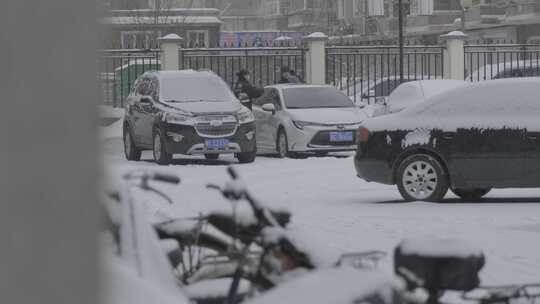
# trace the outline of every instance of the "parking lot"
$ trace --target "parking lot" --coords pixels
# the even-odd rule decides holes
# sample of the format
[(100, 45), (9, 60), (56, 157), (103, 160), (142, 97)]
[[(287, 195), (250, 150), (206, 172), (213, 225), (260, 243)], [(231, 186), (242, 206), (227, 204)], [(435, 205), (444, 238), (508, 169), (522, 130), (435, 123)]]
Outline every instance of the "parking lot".
[[(363, 182), (355, 176), (352, 157), (342, 154), (337, 157), (316, 157), (305, 159), (280, 159), (268, 157), (258, 157), (254, 163), (236, 166), (253, 193), (269, 206), (284, 207), (293, 212), (292, 228), (306, 232), (308, 241), (324, 246), (325, 251), (345, 252), (378, 249), (392, 253), (393, 248), (404, 238), (433, 236), (468, 240), (484, 250), (488, 262), (482, 273), (483, 284), (521, 283), (540, 281), (540, 190), (495, 190), (479, 203), (461, 202), (449, 193), (443, 203), (403, 203), (397, 190), (393, 187)], [(153, 164), (151, 153), (144, 152), (142, 162), (127, 162), (122, 151), (121, 137), (107, 136), (103, 141), (106, 182), (113, 181), (110, 185), (118, 185), (122, 173), (138, 169), (163, 171), (179, 175), (182, 179), (181, 186), (163, 186), (163, 191), (174, 196), (175, 204), (172, 209), (158, 202), (158, 198), (141, 194), (137, 198), (175, 217), (195, 215), (213, 209), (229, 208), (229, 203), (216, 193), (204, 188), (208, 182), (222, 184), (227, 181), (226, 166), (237, 163), (235, 159), (223, 157), (216, 161), (208, 161), (201, 158), (176, 158), (171, 166), (161, 167)], [(391, 258), (387, 258), (380, 266), (391, 272)]]

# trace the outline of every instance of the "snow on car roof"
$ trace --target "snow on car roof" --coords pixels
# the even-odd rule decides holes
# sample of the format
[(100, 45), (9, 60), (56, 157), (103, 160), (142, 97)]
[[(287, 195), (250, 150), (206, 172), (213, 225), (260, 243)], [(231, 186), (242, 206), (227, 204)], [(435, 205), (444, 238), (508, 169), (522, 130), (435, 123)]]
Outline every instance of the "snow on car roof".
[(482, 255), (482, 251), (478, 248), (467, 242), (462, 240), (452, 239), (408, 239), (401, 242), (400, 246), (402, 254), (411, 255), (416, 255), (430, 257), (449, 257), (464, 258)]
[(441, 92), (461, 86), (469, 85), (469, 83), (461, 80), (444, 80), (438, 79), (440, 80), (426, 80), (414, 81), (419, 83), (422, 87), (425, 98), (429, 98)]
[(540, 68), (540, 64), (535, 61), (531, 60), (515, 60), (511, 61), (505, 61), (497, 63), (491, 64), (482, 65), (475, 69), (468, 75), (466, 79), (467, 81), (476, 80), (490, 80), (497, 75), (502, 72), (513, 70), (523, 70), (529, 68), (533, 68), (537, 69)]
[(375, 271), (359, 270), (352, 268), (325, 268), (325, 269), (314, 271), (292, 280), (274, 289), (251, 301), (246, 302), (249, 304), (272, 304), (279, 303), (284, 304), (295, 303), (326, 304), (330, 303), (337, 304), (346, 304), (359, 303), (362, 299), (376, 294), (380, 296), (384, 303), (392, 303), (395, 291), (403, 289), (403, 283), (397, 279), (380, 272)]
[(403, 83), (396, 88), (390, 95), (388, 98), (388, 103), (392, 108), (392, 113), (423, 102), (429, 98), (436, 95), (460, 86), (465, 86), (471, 83), (459, 80), (418, 80)]
[[(454, 131), (460, 128), (476, 128), (480, 129), (499, 128), (525, 128), (535, 126), (540, 127), (540, 120), (536, 117), (540, 111), (540, 103), (536, 97), (536, 92), (540, 87), (540, 78), (530, 77), (532, 78), (510, 78), (472, 83), (464, 87), (460, 86), (436, 95), (422, 103), (408, 108), (398, 113), (374, 118), (366, 121), (365, 126), (373, 130), (400, 130), (410, 128), (440, 129), (446, 131)], [(504, 118), (510, 113), (521, 115), (520, 119), (515, 121)], [(421, 122), (417, 119), (420, 114), (422, 118)], [(494, 117), (501, 117), (501, 119), (494, 119)]]

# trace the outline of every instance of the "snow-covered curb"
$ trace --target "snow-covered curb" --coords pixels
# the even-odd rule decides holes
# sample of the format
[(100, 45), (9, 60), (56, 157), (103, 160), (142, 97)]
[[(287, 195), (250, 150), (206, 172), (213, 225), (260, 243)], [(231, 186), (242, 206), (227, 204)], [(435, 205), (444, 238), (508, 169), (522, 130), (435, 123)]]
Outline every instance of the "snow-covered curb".
[(98, 113), (100, 119), (116, 119), (116, 121), (109, 126), (101, 127), (99, 131), (99, 139), (104, 141), (109, 139), (122, 138), (122, 126), (124, 115), (124, 108), (116, 108), (109, 106), (102, 105), (98, 107)]

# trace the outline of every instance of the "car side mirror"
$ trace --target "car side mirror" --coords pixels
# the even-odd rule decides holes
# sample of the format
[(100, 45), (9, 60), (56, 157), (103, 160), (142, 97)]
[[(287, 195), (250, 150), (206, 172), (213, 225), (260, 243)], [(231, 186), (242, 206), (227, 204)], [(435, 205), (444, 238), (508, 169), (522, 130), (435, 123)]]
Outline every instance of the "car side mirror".
[(141, 96), (139, 100), (140, 103), (146, 105), (148, 105), (153, 103), (153, 98), (150, 96)]
[(383, 106), (386, 106), (388, 103), (388, 98), (383, 96), (379, 96), (381, 97), (376, 97), (375, 102), (375, 104)]
[(238, 97), (238, 98), (241, 102), (245, 102), (249, 101), (249, 96), (245, 93), (240, 93)]
[(263, 111), (268, 112), (272, 112), (270, 113), (274, 114), (276, 113), (276, 109), (275, 105), (271, 103), (267, 103), (262, 106)]

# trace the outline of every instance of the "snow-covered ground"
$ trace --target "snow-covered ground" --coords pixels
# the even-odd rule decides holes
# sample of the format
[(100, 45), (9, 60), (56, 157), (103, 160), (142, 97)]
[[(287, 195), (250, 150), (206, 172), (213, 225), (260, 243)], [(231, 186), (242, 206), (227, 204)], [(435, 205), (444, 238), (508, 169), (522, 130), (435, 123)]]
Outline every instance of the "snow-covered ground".
[[(355, 176), (352, 157), (324, 157), (299, 160), (258, 157), (254, 164), (237, 165), (238, 170), (256, 196), (269, 206), (285, 207), (293, 212), (292, 228), (304, 231), (313, 242), (326, 247), (324, 251), (352, 252), (379, 249), (389, 252), (389, 256), (380, 266), (390, 273), (393, 249), (403, 239), (412, 237), (419, 238), (433, 237), (462, 239), (484, 249), (488, 262), (481, 275), (483, 284), (494, 284), (540, 282), (540, 189), (521, 190), (517, 189), (495, 190), (481, 203), (463, 203), (450, 194), (442, 204), (422, 203), (404, 203), (395, 187), (364, 182)], [(172, 166), (162, 167), (153, 163), (151, 153), (144, 153), (142, 162), (129, 162), (124, 159), (120, 128), (120, 122), (102, 128), (103, 158), (105, 170), (102, 180), (109, 186), (117, 185), (123, 173), (135, 169), (155, 170), (177, 174), (183, 179), (180, 186), (159, 186), (167, 193), (172, 195), (175, 205), (171, 208), (156, 202), (151, 203), (174, 216), (189, 216), (210, 210), (228, 208), (228, 203), (218, 193), (205, 189), (207, 183), (223, 184), (227, 179), (226, 166), (237, 162), (231, 157), (223, 157), (217, 161), (208, 161), (194, 157), (176, 158)], [(139, 194), (139, 199), (149, 202), (159, 198), (145, 194)]]

